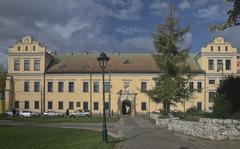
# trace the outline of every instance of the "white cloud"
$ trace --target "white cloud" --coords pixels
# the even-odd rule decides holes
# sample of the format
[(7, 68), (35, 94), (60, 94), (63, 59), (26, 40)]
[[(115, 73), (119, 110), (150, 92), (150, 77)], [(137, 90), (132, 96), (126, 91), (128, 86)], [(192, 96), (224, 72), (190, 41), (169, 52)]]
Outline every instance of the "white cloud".
[(151, 9), (150, 13), (154, 15), (160, 16), (162, 17), (166, 15), (169, 4), (165, 2), (159, 1), (154, 1), (154, 2), (150, 4), (149, 8)]
[(191, 5), (189, 1), (188, 0), (184, 0), (180, 3), (179, 3), (178, 7), (182, 10), (189, 9), (191, 8)]
[(116, 27), (115, 32), (120, 33), (126, 35), (135, 35), (139, 33), (150, 33), (147, 29), (136, 27), (130, 27), (122, 26), (124, 27), (117, 28)]
[(193, 36), (191, 32), (189, 32), (185, 35), (183, 45), (182, 43), (182, 48), (191, 48), (193, 39)]
[(207, 3), (208, 5), (209, 0), (194, 0), (194, 6), (198, 7), (205, 6)]
[(3, 53), (0, 52), (0, 64), (6, 64), (7, 62), (7, 55)]
[(210, 22), (222, 20), (223, 15), (222, 13), (224, 12), (220, 12), (219, 9), (219, 5), (210, 5), (206, 8), (203, 8), (196, 11), (198, 12), (194, 13), (194, 17), (195, 16), (200, 19), (204, 22)]

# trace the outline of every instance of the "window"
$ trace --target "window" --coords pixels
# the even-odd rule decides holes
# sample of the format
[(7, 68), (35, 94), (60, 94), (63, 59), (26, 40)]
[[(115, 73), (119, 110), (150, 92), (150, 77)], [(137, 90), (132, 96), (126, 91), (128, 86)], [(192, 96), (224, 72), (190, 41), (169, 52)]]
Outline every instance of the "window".
[(29, 86), (29, 82), (24, 82), (24, 92), (29, 92), (30, 91)]
[(192, 92), (193, 92), (194, 87), (194, 83), (193, 82), (189, 82), (189, 91)]
[(24, 109), (29, 109), (29, 101), (25, 101), (24, 104)]
[(30, 60), (24, 60), (24, 71), (29, 71), (30, 69)]
[(34, 60), (34, 71), (39, 71), (40, 69), (40, 60)]
[(126, 89), (130, 86), (130, 82), (128, 81), (124, 81), (124, 89)]
[(104, 85), (105, 92), (110, 92), (110, 82), (106, 82), (105, 80)]
[(36, 46), (33, 46), (33, 51), (35, 51), (36, 50)]
[(197, 110), (200, 111), (202, 110), (202, 102), (197, 102)]
[(213, 102), (215, 98), (216, 94), (215, 92), (209, 92), (209, 102)]
[(197, 82), (197, 92), (200, 92), (198, 93), (202, 92), (202, 82)]
[(14, 107), (18, 109), (19, 107), (19, 101), (15, 101), (15, 106)]
[(21, 49), (20, 45), (19, 47), (18, 45), (18, 51), (22, 50)]
[(64, 92), (64, 83), (62, 82), (58, 82), (58, 92)]
[(83, 102), (83, 108), (84, 110), (88, 110), (88, 102)]
[(40, 82), (34, 82), (34, 92), (40, 92)]
[(225, 51), (228, 51), (228, 46), (225, 46)]
[(109, 110), (109, 102), (105, 102), (104, 106), (105, 104), (105, 110)]
[(35, 101), (34, 104), (34, 109), (39, 109), (39, 101)]
[(142, 92), (147, 91), (147, 82), (141, 82), (141, 90)]
[(226, 70), (231, 70), (231, 60), (226, 60)]
[(93, 92), (99, 92), (99, 82), (94, 82), (93, 85)]
[(14, 60), (14, 71), (19, 71), (20, 69), (20, 61), (18, 60)]
[(76, 102), (76, 107), (80, 107), (81, 103), (80, 102)]
[(53, 82), (48, 82), (48, 92), (53, 92)]
[(144, 111), (146, 110), (146, 102), (142, 102), (141, 105), (141, 110)]
[(94, 102), (94, 110), (99, 110), (99, 103), (98, 102)]
[(213, 51), (213, 46), (211, 46), (211, 51)]
[(217, 71), (222, 70), (223, 66), (223, 60), (217, 60)]
[(48, 109), (52, 109), (52, 101), (48, 101)]
[(213, 109), (213, 107), (209, 107), (209, 111), (212, 111)]
[(63, 103), (64, 102), (60, 101), (58, 103), (58, 109), (61, 110), (63, 109)]
[(74, 92), (74, 82), (69, 82), (69, 89), (68, 87), (69, 92)]
[(88, 86), (88, 82), (83, 82), (83, 92), (88, 92), (89, 88)]
[(28, 51), (28, 46), (26, 46), (25, 49), (25, 51)]
[(218, 46), (218, 51), (221, 51), (221, 48), (222, 47)]
[(69, 102), (69, 109), (72, 110), (74, 109), (74, 102), (70, 101)]
[(214, 60), (210, 59), (212, 60), (208, 60), (208, 70), (214, 70)]
[(215, 84), (215, 80), (209, 80), (209, 84)]

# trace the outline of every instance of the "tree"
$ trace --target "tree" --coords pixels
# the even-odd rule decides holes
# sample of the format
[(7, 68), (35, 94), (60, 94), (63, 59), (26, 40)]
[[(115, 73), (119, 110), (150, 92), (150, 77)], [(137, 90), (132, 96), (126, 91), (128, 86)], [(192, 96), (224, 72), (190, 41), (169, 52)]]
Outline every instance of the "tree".
[(240, 25), (240, 0), (226, 0), (224, 1), (233, 3), (233, 9), (228, 11), (227, 13), (228, 17), (226, 21), (224, 23), (216, 25), (210, 26), (209, 29), (211, 31), (222, 31), (228, 28)]
[(213, 112), (213, 116), (223, 118), (227, 118), (231, 117), (236, 114), (240, 114), (240, 94), (239, 90), (240, 86), (240, 77), (229, 76), (229, 77), (222, 81), (222, 82), (218, 88), (216, 97), (214, 101)]
[(6, 76), (7, 72), (5, 67), (3, 66), (5, 65), (0, 65), (0, 93), (3, 92), (4, 92), (6, 83)]
[(164, 113), (168, 113), (170, 109), (170, 105), (175, 103), (180, 102), (188, 98), (191, 93), (187, 87), (188, 81), (190, 77), (185, 74), (190, 71), (186, 63), (186, 60), (188, 56), (188, 49), (182, 49), (179, 47), (184, 40), (184, 37), (189, 30), (189, 27), (182, 29), (180, 28), (178, 19), (175, 15), (175, 8), (170, 5), (168, 9), (168, 13), (166, 17), (166, 21), (164, 24), (160, 24), (157, 28), (156, 33), (153, 33), (153, 40), (155, 47), (157, 53), (152, 55), (161, 73), (154, 79), (156, 83), (155, 87), (152, 89), (147, 91), (147, 93), (151, 99), (158, 103), (163, 103), (163, 107)]

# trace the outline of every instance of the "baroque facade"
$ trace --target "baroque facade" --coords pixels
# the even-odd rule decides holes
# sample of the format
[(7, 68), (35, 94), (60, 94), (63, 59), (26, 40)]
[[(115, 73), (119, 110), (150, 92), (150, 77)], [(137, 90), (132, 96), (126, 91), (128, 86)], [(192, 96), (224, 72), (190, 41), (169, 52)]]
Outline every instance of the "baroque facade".
[[(8, 49), (8, 74), (6, 84), (6, 88), (5, 97), (6, 95), (5, 106), (6, 110), (10, 110), (14, 108), (21, 110), (28, 110), (40, 112), (49, 111), (54, 111), (65, 112), (68, 108), (71, 112), (80, 109), (88, 109), (94, 114), (101, 114), (103, 109), (102, 94), (102, 77), (101, 70), (98, 65), (97, 59), (98, 55), (86, 53), (78, 54), (73, 53), (67, 54), (49, 53), (44, 45), (34, 40), (31, 36), (25, 36), (20, 40)], [(159, 75), (159, 70), (150, 53), (135, 54), (125, 53), (118, 53), (116, 54), (109, 54), (110, 59), (105, 78), (105, 92), (106, 101), (105, 105), (109, 111), (119, 114), (132, 114), (145, 113), (157, 111), (163, 106), (155, 103), (143, 92), (155, 86), (153, 78)], [(216, 37), (213, 41), (205, 45), (198, 54), (190, 54), (187, 62), (190, 68), (192, 76), (189, 82), (189, 89), (195, 90), (193, 96), (187, 101), (183, 103), (178, 103), (177, 106), (171, 107), (171, 110), (179, 110), (184, 111), (193, 106), (204, 111), (212, 111), (213, 99), (215, 95), (216, 89), (222, 79), (229, 75), (237, 75), (237, 60), (238, 62), (237, 48), (233, 47), (230, 42), (225, 42), (223, 37)]]

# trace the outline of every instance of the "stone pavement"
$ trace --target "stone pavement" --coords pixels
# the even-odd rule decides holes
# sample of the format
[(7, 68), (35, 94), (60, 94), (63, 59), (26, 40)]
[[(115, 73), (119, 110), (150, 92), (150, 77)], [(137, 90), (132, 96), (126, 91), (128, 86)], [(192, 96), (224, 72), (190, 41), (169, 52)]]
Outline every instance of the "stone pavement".
[[(118, 138), (122, 141), (115, 147), (118, 149), (240, 149), (240, 141), (211, 141), (205, 140), (183, 135), (177, 134), (170, 132), (167, 128), (156, 126), (152, 124), (147, 120), (142, 118), (134, 118), (130, 116), (123, 116), (119, 122), (107, 124), (107, 128), (110, 135), (114, 137)], [(65, 128), (84, 129), (88, 129), (92, 130), (101, 131), (102, 124), (95, 124), (73, 123), (50, 123), (46, 124), (46, 123), (39, 124), (29, 123), (25, 123), (6, 121), (0, 121), (0, 125), (27, 125), (37, 127), (50, 127)]]

